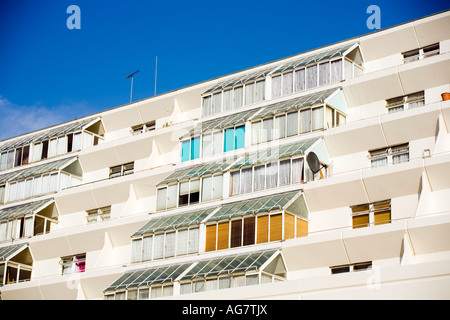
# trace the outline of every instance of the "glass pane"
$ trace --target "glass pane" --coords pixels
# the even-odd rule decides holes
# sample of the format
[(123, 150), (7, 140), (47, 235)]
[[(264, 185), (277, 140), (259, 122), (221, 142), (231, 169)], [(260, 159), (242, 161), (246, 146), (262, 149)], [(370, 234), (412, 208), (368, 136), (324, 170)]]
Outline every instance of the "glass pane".
[(290, 184), (290, 160), (288, 159), (289, 160), (280, 161), (280, 186), (286, 185)]
[(225, 129), (224, 146), (224, 152), (225, 152), (233, 150), (234, 142), (234, 128), (227, 128), (229, 129)]
[(212, 177), (204, 177), (202, 181), (202, 201), (206, 201), (211, 200), (212, 181)]
[(295, 112), (287, 114), (287, 136), (291, 136), (299, 134), (298, 133), (298, 112)]
[(276, 76), (272, 77), (272, 98), (276, 98), (281, 96), (281, 75)]
[(223, 109), (224, 111), (228, 111), (232, 109), (232, 95), (233, 91), (231, 90), (227, 90), (223, 92)]
[(311, 111), (309, 108), (300, 111), (301, 121), (301, 133), (310, 132), (311, 130)]
[(234, 109), (242, 107), (243, 103), (243, 87), (236, 87), (238, 88), (234, 88)]
[(256, 144), (260, 142), (261, 126), (261, 121), (256, 121), (258, 122), (252, 122), (251, 126), (252, 144)]
[(260, 81), (256, 82), (256, 83), (255, 102), (259, 102), (264, 100), (265, 84), (265, 80)]
[(320, 107), (312, 109), (312, 130), (323, 129), (324, 125), (324, 120), (323, 107)]
[(217, 132), (213, 133), (213, 148), (212, 152), (213, 154), (217, 154), (221, 152), (222, 152), (222, 131)]
[(182, 162), (187, 161), (190, 159), (190, 140), (187, 140), (182, 142), (181, 159)]
[(206, 116), (210, 115), (212, 111), (211, 109), (212, 103), (211, 104), (212, 99), (211, 96), (208, 96), (203, 98), (203, 115)]
[(277, 187), (278, 173), (278, 163), (268, 163), (266, 167), (267, 172), (266, 175), (266, 188), (273, 188)]
[(335, 60), (331, 62), (331, 83), (337, 82), (342, 80), (342, 59), (338, 59), (340, 60)]
[(195, 137), (191, 139), (191, 152), (190, 157), (192, 159), (190, 160), (199, 158), (200, 154), (200, 137)]
[(221, 174), (219, 175), (215, 175), (213, 178), (212, 199), (219, 199), (223, 197), (223, 175)]
[(319, 66), (319, 85), (324, 85), (330, 83), (330, 63), (328, 62), (324, 62), (326, 63), (321, 63)]
[(241, 174), (241, 193), (247, 193), (252, 191), (252, 168), (245, 168), (247, 169), (242, 169)]
[(294, 88), (295, 92), (303, 91), (305, 88), (305, 69), (302, 69), (295, 71), (295, 84)]
[(243, 125), (235, 128), (235, 149), (239, 149), (244, 147), (245, 141), (245, 126)]
[(263, 165), (261, 166), (254, 167), (254, 191), (256, 191), (263, 190), (265, 187), (265, 166)]
[(254, 101), (254, 88), (255, 84), (254, 83), (250, 83), (245, 85), (245, 105), (249, 105), (253, 103)]
[(263, 122), (262, 127), (263, 125), (262, 132), (261, 142), (264, 142), (271, 141), (273, 136), (272, 134), (273, 132), (273, 118), (267, 118), (269, 119), (264, 119)]
[(212, 137), (211, 133), (207, 133), (209, 134), (203, 134), (202, 137), (202, 156), (210, 156), (212, 153)]
[(220, 91), (219, 93), (215, 93), (213, 96), (212, 107), (212, 112), (213, 114), (217, 114), (221, 112), (222, 110), (222, 94)]
[(275, 122), (274, 139), (278, 139), (286, 137), (285, 136), (286, 118), (286, 117), (287, 116), (283, 115), (275, 118)]
[(198, 252), (199, 244), (199, 228), (191, 228), (189, 229), (188, 248), (188, 253), (196, 253)]
[(307, 67), (306, 83), (306, 87), (307, 89), (312, 88), (317, 86), (317, 65), (312, 65), (314, 66)]
[(240, 186), (240, 171), (235, 171), (230, 173), (231, 178), (230, 181), (230, 196), (239, 194)]
[(176, 207), (177, 197), (177, 184), (168, 186), (167, 197), (167, 208), (171, 208)]
[(293, 72), (283, 73), (283, 91), (282, 89), (283, 96), (286, 95), (291, 94), (293, 91)]

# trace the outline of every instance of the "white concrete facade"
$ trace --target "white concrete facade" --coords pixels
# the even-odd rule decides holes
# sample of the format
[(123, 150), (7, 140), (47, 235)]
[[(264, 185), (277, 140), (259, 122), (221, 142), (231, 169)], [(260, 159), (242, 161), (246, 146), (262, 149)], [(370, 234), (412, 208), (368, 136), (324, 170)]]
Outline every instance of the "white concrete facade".
[[(444, 101), (441, 93), (450, 92), (450, 10), (434, 15), (284, 59), (108, 110), (88, 117), (0, 142), (0, 291), (2, 299), (135, 299), (147, 297), (158, 299), (341, 299), (450, 299), (450, 100)], [(229, 270), (232, 280), (226, 289), (219, 289), (218, 271), (191, 275), (202, 262), (243, 255), (254, 268)], [(223, 208), (280, 195), (297, 194), (278, 207), (267, 211), (240, 213), (234, 210), (228, 218), (216, 216)], [(280, 124), (271, 127), (272, 140), (254, 136), (269, 133), (255, 130), (259, 118), (263, 125), (287, 119), (293, 112), (298, 114), (296, 134), (275, 139)], [(317, 83), (310, 88), (294, 90), (282, 85), (292, 71), (295, 78), (311, 65), (317, 65)], [(232, 87), (236, 101), (241, 83), (225, 86), (231, 81), (259, 71), (262, 76), (245, 79), (244, 105), (225, 110), (225, 91)], [(132, 271), (155, 270), (166, 266), (187, 267), (162, 281), (133, 279)], [(283, 66), (328, 50), (340, 51), (332, 57), (322, 56), (315, 63), (297, 64), (281, 72), (279, 97), (276, 78)], [(219, 152), (206, 155), (206, 125), (221, 136)], [(304, 144), (298, 151), (265, 160), (250, 160), (253, 153), (271, 150), (281, 153), (289, 147)], [(174, 207), (160, 208), (160, 189), (178, 186)], [(181, 231), (195, 229), (194, 251), (181, 253)], [(206, 180), (211, 174), (220, 175), (220, 196), (206, 199), (205, 192), (214, 189), (206, 186)], [(183, 167), (195, 169), (209, 163), (221, 164), (224, 158), (229, 165), (219, 170), (206, 169), (197, 175), (181, 174)], [(405, 62), (403, 53), (438, 44), (438, 51), (426, 56), (426, 49), (417, 54), (417, 61)], [(189, 191), (189, 200), (182, 199), (182, 183), (187, 178), (199, 182), (198, 201), (196, 191)], [(208, 95), (222, 94), (220, 112), (206, 112)], [(234, 173), (250, 168), (253, 179), (245, 192), (244, 170), (234, 195)], [(312, 152), (317, 154), (323, 169), (314, 175), (306, 158)], [(151, 236), (152, 252), (139, 251), (137, 259), (134, 244)], [(355, 208), (366, 204), (368, 225), (356, 226), (354, 217), (362, 217)], [(269, 187), (269, 162), (280, 163), (275, 186)], [(340, 70), (330, 68), (331, 78), (321, 83), (322, 69), (341, 58)], [(170, 217), (186, 217), (193, 212), (205, 214), (187, 223), (174, 224)], [(282, 183), (281, 162), (290, 158), (289, 182)], [(403, 96), (402, 110), (388, 112), (390, 101)], [(262, 186), (257, 187), (256, 167), (266, 163)], [(55, 174), (55, 189), (44, 189), (44, 179)], [(133, 133), (133, 128), (155, 121), (150, 131)], [(235, 129), (231, 150), (227, 151), (227, 128)], [(158, 219), (168, 225), (164, 229), (144, 226)], [(225, 248), (221, 248), (220, 225), (227, 227)], [(258, 252), (271, 252), (257, 263), (250, 258)], [(383, 165), (374, 167), (375, 152), (381, 152)], [(17, 279), (17, 265), (32, 271)], [(88, 211), (107, 207), (89, 218), (98, 222), (88, 224)], [(387, 200), (390, 208), (377, 211), (376, 204)], [(244, 141), (241, 147), (236, 127), (241, 123)], [(265, 235), (259, 234), (266, 218), (271, 221)], [(128, 273), (130, 281), (118, 285), (118, 279)], [(390, 215), (387, 221), (376, 220), (380, 212)], [(254, 90), (251, 103), (245, 104), (245, 95)], [(56, 151), (51, 155), (43, 150), (53, 144)], [(191, 156), (184, 162), (182, 150), (189, 150)], [(192, 139), (187, 149), (182, 149), (185, 139)], [(157, 257), (158, 249), (165, 250), (166, 257)], [(300, 177), (293, 167), (302, 163)], [(264, 89), (256, 89), (257, 82), (263, 80)], [(395, 151), (397, 146), (406, 146), (406, 151)], [(116, 168), (120, 173), (118, 177), (110, 177)], [(301, 112), (311, 108), (308, 118)], [(423, 98), (411, 100), (416, 92)], [(255, 224), (247, 230), (246, 220)], [(263, 90), (264, 98), (258, 97), (258, 90)], [(61, 164), (54, 161), (74, 158)], [(75, 147), (76, 133), (81, 142)], [(134, 163), (129, 171), (124, 165)], [(232, 229), (239, 224), (241, 232)], [(203, 124), (200, 133), (194, 130)]]

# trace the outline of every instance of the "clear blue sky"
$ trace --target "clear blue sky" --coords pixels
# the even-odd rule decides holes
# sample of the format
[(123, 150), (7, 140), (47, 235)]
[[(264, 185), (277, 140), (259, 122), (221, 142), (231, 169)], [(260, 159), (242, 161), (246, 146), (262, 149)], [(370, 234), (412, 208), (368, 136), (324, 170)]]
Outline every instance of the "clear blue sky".
[[(166, 92), (305, 51), (372, 32), (366, 25), (368, 5), (375, 4), (381, 8), (381, 29), (449, 9), (448, 1), (288, 1), (284, 0), (170, 1), (129, 0), (125, 1), (84, 0), (1, 0), (0, 5), (0, 140), (125, 104), (129, 103), (130, 81), (125, 76), (140, 69), (134, 80), (133, 101), (153, 96), (154, 86), (155, 57), (158, 56), (157, 95)], [(79, 6), (81, 13), (81, 29), (69, 30), (65, 24), (69, 16), (65, 9), (72, 4)]]

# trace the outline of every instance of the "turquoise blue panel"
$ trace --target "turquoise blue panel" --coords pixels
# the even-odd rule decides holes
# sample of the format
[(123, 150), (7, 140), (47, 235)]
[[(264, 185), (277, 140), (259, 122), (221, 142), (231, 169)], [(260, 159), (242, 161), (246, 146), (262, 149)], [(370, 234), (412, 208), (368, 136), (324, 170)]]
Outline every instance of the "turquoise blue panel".
[(182, 162), (187, 161), (189, 160), (190, 156), (190, 140), (187, 140), (182, 142), (181, 159)]
[(230, 129), (225, 129), (224, 142), (224, 152), (230, 151), (234, 149), (234, 128), (228, 128)]
[(235, 149), (239, 149), (244, 147), (245, 143), (245, 126), (243, 125), (235, 128)]
[(200, 137), (193, 137), (191, 141), (191, 155), (190, 153), (191, 159), (195, 159), (199, 158), (200, 154)]

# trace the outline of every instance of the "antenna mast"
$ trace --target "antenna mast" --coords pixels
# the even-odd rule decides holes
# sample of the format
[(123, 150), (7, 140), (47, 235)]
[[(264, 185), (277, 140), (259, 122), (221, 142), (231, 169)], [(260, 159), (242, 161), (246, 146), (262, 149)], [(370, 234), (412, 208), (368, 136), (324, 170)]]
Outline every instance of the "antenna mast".
[(125, 79), (127, 79), (131, 78), (131, 86), (130, 99), (130, 103), (132, 102), (132, 98), (133, 82), (133, 78), (135, 74), (139, 72), (139, 70), (138, 70), (133, 73), (127, 76)]
[(156, 97), (156, 93), (157, 77), (157, 55), (156, 57), (155, 72), (155, 81), (154, 94)]

